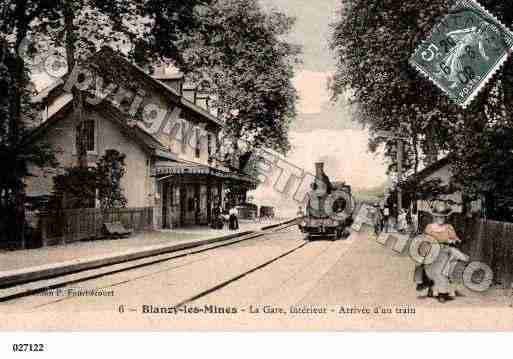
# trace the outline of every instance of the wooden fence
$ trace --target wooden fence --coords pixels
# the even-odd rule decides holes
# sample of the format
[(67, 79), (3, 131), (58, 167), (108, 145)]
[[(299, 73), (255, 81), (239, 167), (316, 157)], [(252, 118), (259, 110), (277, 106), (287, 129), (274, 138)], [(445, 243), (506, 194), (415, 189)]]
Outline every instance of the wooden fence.
[(57, 212), (48, 212), (40, 214), (40, 226), (42, 242), (42, 246), (57, 244), (63, 244), (88, 239), (100, 238), (104, 235), (103, 230), (103, 223), (112, 222), (121, 222), (125, 228), (138, 232), (152, 229), (153, 223), (153, 207), (141, 207), (139, 208), (129, 208), (111, 209), (104, 211), (95, 208), (66, 210)]
[[(454, 226), (456, 231), (462, 242), (458, 247), (465, 253), (469, 255), (472, 261), (480, 261), (485, 263), (490, 266), (494, 274), (494, 280), (496, 284), (506, 287), (510, 287), (513, 282), (513, 223), (500, 222), (480, 219), (478, 218), (466, 218), (460, 215), (452, 215), (448, 221)], [(425, 215), (420, 217), (420, 229), (423, 229), (430, 219), (430, 215)]]

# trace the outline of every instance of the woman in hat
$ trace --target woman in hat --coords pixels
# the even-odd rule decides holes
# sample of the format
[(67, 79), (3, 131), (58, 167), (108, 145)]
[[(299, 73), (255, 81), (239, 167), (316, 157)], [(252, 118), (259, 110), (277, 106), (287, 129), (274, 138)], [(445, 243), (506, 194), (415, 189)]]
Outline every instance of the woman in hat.
[(460, 241), (452, 225), (446, 222), (447, 217), (451, 214), (451, 209), (443, 202), (439, 202), (434, 205), (431, 213), (433, 217), (433, 222), (427, 225), (424, 231), (425, 234), (431, 237), (441, 245), (437, 260), (429, 265), (429, 271), (432, 275), (426, 275), (426, 267), (423, 265), (416, 269), (416, 276), (420, 276), (422, 279), (418, 281), (417, 290), (429, 287), (433, 291), (433, 295), (437, 297), (439, 302), (443, 303), (448, 300), (452, 299), (449, 293), (454, 291), (450, 286), (448, 278), (442, 278), (441, 268), (437, 268), (447, 262), (443, 259), (448, 255), (447, 246)]
[(460, 241), (452, 225), (446, 222), (446, 218), (450, 215), (451, 209), (447, 206), (445, 202), (439, 202), (435, 204), (431, 213), (433, 217), (433, 222), (427, 225), (424, 232), (428, 235), (432, 237), (442, 244), (450, 244), (455, 243)]

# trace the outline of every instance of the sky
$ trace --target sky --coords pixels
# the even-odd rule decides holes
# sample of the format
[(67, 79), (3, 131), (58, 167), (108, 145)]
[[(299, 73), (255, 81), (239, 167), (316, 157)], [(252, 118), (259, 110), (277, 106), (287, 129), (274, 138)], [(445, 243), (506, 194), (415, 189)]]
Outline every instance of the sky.
[[(330, 93), (327, 87), (327, 79), (335, 72), (336, 66), (335, 53), (329, 49), (329, 40), (331, 36), (331, 25), (337, 18), (337, 5), (341, 0), (259, 0), (268, 9), (275, 8), (297, 19), (289, 40), (303, 47), (303, 64), (297, 68), (293, 82), (299, 94), (298, 117), (291, 127), (290, 136), (292, 150), (287, 156), (287, 161), (313, 174), (314, 162), (325, 161), (325, 171), (331, 179), (345, 182), (356, 188), (366, 189), (379, 186), (387, 181), (385, 161), (381, 155), (368, 153), (368, 133), (352, 119), (349, 109), (341, 103), (333, 104), (330, 100)], [(297, 210), (297, 206), (290, 201), (290, 197), (274, 191), (270, 182), (269, 186), (261, 187), (252, 193), (256, 201), (277, 206), (279, 212)]]

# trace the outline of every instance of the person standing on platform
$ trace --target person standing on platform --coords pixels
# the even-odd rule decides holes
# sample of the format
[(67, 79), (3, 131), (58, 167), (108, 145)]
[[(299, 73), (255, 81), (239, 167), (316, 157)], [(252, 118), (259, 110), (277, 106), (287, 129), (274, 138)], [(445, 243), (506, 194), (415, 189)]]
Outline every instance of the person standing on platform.
[(212, 228), (215, 229), (223, 229), (223, 224), (222, 209), (220, 204), (216, 206), (215, 206), (213, 210), (213, 215)]
[(390, 210), (389, 207), (385, 205), (385, 206), (383, 209), (383, 230), (386, 234), (389, 230)]
[(403, 233), (407, 232), (408, 230), (407, 214), (404, 208), (399, 211), (397, 222), (397, 228), (398, 232)]
[(239, 228), (237, 213), (238, 214), (236, 207), (232, 207), (229, 212), (229, 229), (232, 230), (238, 230)]

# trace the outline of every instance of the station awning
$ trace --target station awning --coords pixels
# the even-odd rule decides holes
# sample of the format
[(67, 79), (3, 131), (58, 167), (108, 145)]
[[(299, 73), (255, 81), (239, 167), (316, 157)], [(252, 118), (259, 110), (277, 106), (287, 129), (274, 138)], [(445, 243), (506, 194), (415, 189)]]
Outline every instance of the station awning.
[(195, 176), (209, 176), (241, 182), (246, 182), (252, 186), (256, 186), (257, 180), (249, 176), (240, 173), (223, 171), (219, 169), (204, 165), (183, 163), (172, 161), (157, 161), (152, 175), (158, 177), (164, 178), (162, 177), (184, 176), (188, 175)]

